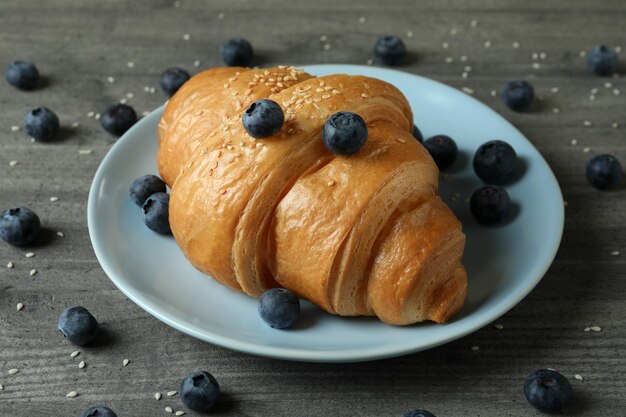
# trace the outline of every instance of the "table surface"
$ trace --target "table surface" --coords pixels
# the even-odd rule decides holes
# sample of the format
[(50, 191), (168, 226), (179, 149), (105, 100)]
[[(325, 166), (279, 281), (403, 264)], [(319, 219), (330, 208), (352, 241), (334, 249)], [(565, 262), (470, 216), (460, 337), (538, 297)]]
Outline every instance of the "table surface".
[[(163, 408), (183, 409), (178, 396), (155, 401), (154, 393), (175, 390), (186, 372), (204, 367), (219, 379), (224, 393), (211, 415), (266, 416), (400, 416), (409, 408), (424, 407), (439, 416), (540, 416), (526, 403), (521, 386), (526, 375), (537, 368), (554, 367), (570, 378), (576, 398), (567, 415), (622, 416), (626, 413), (625, 245), (626, 209), (623, 186), (607, 193), (591, 189), (584, 177), (585, 161), (593, 154), (612, 153), (626, 162), (624, 139), (626, 83), (620, 78), (596, 78), (588, 73), (580, 52), (598, 44), (621, 45), (626, 4), (621, 1), (507, 1), (483, 0), (472, 2), (444, 0), (415, 1), (268, 1), (114, 0), (103, 2), (76, 0), (3, 0), (0, 4), (0, 66), (16, 58), (35, 61), (46, 80), (44, 88), (22, 93), (0, 81), (0, 209), (22, 204), (36, 210), (47, 230), (46, 243), (25, 250), (0, 244), (0, 385), (0, 416), (75, 416), (88, 406), (107, 403), (121, 416), (167, 415)], [(564, 237), (556, 260), (538, 287), (516, 307), (500, 319), (503, 331), (489, 326), (459, 340), (431, 350), (394, 359), (358, 364), (306, 364), (259, 358), (203, 343), (166, 326), (129, 301), (108, 279), (97, 262), (90, 243), (86, 220), (87, 195), (94, 173), (115, 139), (103, 132), (93, 114), (132, 93), (128, 101), (140, 112), (153, 110), (165, 100), (158, 88), (159, 75), (168, 66), (181, 66), (193, 72), (219, 64), (219, 45), (232, 36), (242, 36), (253, 42), (259, 65), (326, 63), (367, 64), (376, 37), (388, 33), (403, 36), (411, 58), (401, 69), (475, 91), (474, 95), (508, 118), (538, 147), (555, 172), (567, 201)], [(55, 323), (61, 310), (77, 303), (89, 308), (100, 320), (107, 336), (74, 359), (69, 356), (75, 349), (59, 336)], [(62, 121), (61, 139), (52, 144), (32, 143), (19, 126), (25, 111), (40, 104), (55, 110)], [(510, 112), (490, 94), (507, 80), (530, 79), (542, 100), (537, 111), (521, 114)], [(584, 332), (588, 326), (601, 326), (601, 332)], [(77, 398), (65, 398), (70, 390), (80, 393)], [(144, 90), (144, 86), (157, 87), (156, 95)]]

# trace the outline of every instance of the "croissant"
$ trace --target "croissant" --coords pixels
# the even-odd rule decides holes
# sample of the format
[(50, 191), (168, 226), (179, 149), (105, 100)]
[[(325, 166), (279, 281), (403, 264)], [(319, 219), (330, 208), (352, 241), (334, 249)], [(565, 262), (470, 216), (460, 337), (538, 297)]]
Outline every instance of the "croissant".
[[(448, 320), (463, 307), (468, 281), (461, 261), (465, 239), (460, 223), (438, 195), (438, 169), (429, 154), (412, 136), (412, 111), (401, 91), (383, 81), (362, 76), (332, 75), (317, 78), (293, 67), (274, 68), (254, 69), (234, 67), (210, 69), (190, 78), (168, 102), (159, 125), (158, 169), (171, 190), (169, 214), (172, 232), (180, 249), (196, 268), (231, 288), (257, 298), (269, 288), (283, 286), (331, 313), (345, 316), (374, 315), (388, 324), (405, 325), (428, 320), (440, 323)], [(347, 156), (333, 155), (325, 147), (321, 138), (323, 124), (337, 110), (357, 113), (368, 123), (368, 141), (358, 153)], [(247, 134), (241, 123), (243, 112), (253, 101), (268, 97), (283, 107), (286, 121), (280, 131), (268, 139), (256, 140)]]

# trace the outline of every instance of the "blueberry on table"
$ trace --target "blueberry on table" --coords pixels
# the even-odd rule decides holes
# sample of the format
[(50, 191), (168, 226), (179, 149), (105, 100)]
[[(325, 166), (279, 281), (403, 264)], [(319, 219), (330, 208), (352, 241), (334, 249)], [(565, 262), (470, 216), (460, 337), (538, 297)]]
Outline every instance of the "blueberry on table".
[(623, 172), (620, 162), (613, 155), (603, 154), (592, 158), (587, 162), (586, 169), (586, 177), (590, 184), (596, 188), (601, 189), (607, 189), (617, 184), (621, 179)]
[(398, 36), (382, 36), (376, 42), (374, 48), (374, 54), (377, 59), (384, 64), (392, 66), (401, 62), (405, 57), (407, 52), (404, 42)]
[(444, 170), (453, 164), (458, 155), (458, 149), (454, 140), (446, 135), (436, 135), (424, 141), (424, 145), (430, 154), (440, 170)]
[(109, 408), (105, 406), (95, 406), (97, 407), (92, 407), (84, 411), (80, 415), (80, 417), (117, 417), (117, 415), (114, 411)]
[(412, 132), (413, 136), (418, 142), (423, 143), (423, 136), (421, 132), (418, 127), (417, 127), (414, 123)]
[(66, 338), (72, 343), (79, 346), (84, 346), (91, 342), (95, 337), (99, 328), (99, 324), (93, 315), (86, 309), (80, 306), (76, 306), (65, 309), (60, 315), (58, 319), (58, 328), (64, 336)]
[(284, 329), (292, 326), (298, 320), (300, 312), (300, 304), (299, 299), (295, 293), (283, 288), (274, 288), (267, 291), (260, 297), (258, 305), (258, 311), (261, 318), (270, 326), (277, 329)]
[(186, 407), (194, 411), (203, 412), (212, 408), (217, 401), (220, 394), (220, 388), (216, 379), (209, 373), (205, 371), (195, 371), (186, 376), (181, 382), (180, 389), (181, 400)]
[(349, 155), (357, 153), (366, 143), (368, 135), (368, 130), (367, 125), (363, 118), (356, 113), (348, 112), (337, 112), (330, 117), (324, 125), (322, 135), (323, 142), (325, 146), (330, 152), (340, 155)]
[(5, 76), (8, 82), (15, 87), (22, 90), (31, 90), (36, 88), (39, 78), (39, 72), (35, 65), (31, 62), (17, 60), (10, 63), (6, 69)]
[(566, 377), (556, 371), (547, 369), (541, 369), (534, 372), (527, 377), (524, 383), (524, 391), (527, 401), (536, 408), (543, 411), (557, 411), (566, 407), (570, 401), (572, 396), (572, 388)]
[(262, 99), (254, 102), (247, 108), (242, 117), (243, 126), (249, 135), (256, 139), (263, 139), (274, 135), (281, 129), (284, 123), (284, 113), (281, 107), (274, 101), (267, 99)]
[(599, 76), (609, 76), (613, 74), (617, 71), (619, 64), (618, 56), (614, 49), (611, 48), (604, 45), (600, 45), (591, 49), (587, 55), (587, 61), (588, 69), (593, 73)]
[(147, 198), (156, 193), (166, 193), (166, 184), (162, 179), (154, 175), (149, 174), (138, 178), (131, 184), (129, 191), (131, 200), (140, 207), (143, 205)]
[(176, 67), (171, 67), (164, 71), (161, 76), (160, 83), (161, 88), (169, 97), (173, 96), (184, 83), (191, 78), (189, 73), (183, 69)]
[(223, 44), (220, 51), (222, 59), (227, 66), (238, 66), (247, 67), (251, 66), (252, 60), (254, 53), (252, 46), (246, 39), (240, 38), (233, 38)]
[(476, 152), (473, 161), (473, 167), (475, 172), (479, 178), (488, 184), (503, 184), (511, 177), (514, 172), (516, 167), (517, 155), (514, 149), (506, 142), (499, 140), (492, 140), (481, 145)]
[(520, 80), (514, 80), (516, 81), (511, 81), (505, 84), (502, 89), (500, 95), (502, 100), (506, 106), (515, 111), (521, 111), (529, 108), (534, 100), (534, 89), (531, 84), (526, 81)]
[(160, 234), (169, 234), (171, 230), (169, 222), (169, 195), (163, 192), (157, 192), (148, 197), (143, 204), (142, 208), (144, 215), (144, 222), (148, 228)]
[(40, 220), (36, 213), (25, 207), (18, 207), (3, 211), (0, 215), (0, 238), (11, 245), (18, 246), (24, 246), (30, 244), (38, 237), (41, 227)]
[(137, 116), (135, 111), (131, 106), (124, 104), (116, 104), (108, 107), (105, 110), (102, 114), (100, 120), (101, 126), (109, 133), (116, 136), (121, 136), (137, 122)]
[(407, 411), (409, 412), (405, 413), (403, 417), (436, 417), (435, 415), (426, 410), (420, 409), (414, 409), (416, 410)]
[(506, 216), (510, 207), (510, 199), (509, 195), (505, 189), (496, 185), (487, 185), (476, 190), (472, 195), (470, 199), (470, 209), (472, 214), (479, 223), (483, 225), (493, 225), (503, 220)]
[(26, 133), (37, 141), (46, 142), (51, 141), (56, 135), (59, 129), (60, 125), (59, 119), (56, 114), (46, 107), (38, 107), (27, 112), (24, 117), (24, 126)]

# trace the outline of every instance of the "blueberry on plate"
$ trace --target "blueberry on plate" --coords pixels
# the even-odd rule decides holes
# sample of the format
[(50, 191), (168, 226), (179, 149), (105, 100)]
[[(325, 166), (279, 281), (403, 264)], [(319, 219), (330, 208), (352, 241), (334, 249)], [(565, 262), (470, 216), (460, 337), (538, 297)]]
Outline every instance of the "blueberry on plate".
[(515, 111), (521, 111), (529, 108), (534, 100), (534, 89), (530, 83), (522, 80), (514, 80), (516, 81), (511, 81), (505, 84), (502, 89), (500, 95), (502, 100), (506, 106)]
[(223, 44), (220, 51), (222, 59), (227, 66), (238, 66), (247, 67), (251, 66), (252, 60), (254, 53), (252, 46), (246, 39), (240, 38), (233, 38)]
[(404, 42), (398, 36), (382, 36), (376, 42), (374, 48), (374, 54), (377, 59), (384, 64), (392, 66), (401, 62), (405, 57), (407, 52)]
[(547, 369), (541, 369), (534, 372), (527, 377), (524, 383), (524, 391), (527, 401), (536, 408), (543, 411), (555, 411), (560, 410), (566, 407), (570, 401), (572, 396), (572, 388), (566, 377), (556, 371)]
[(39, 234), (41, 227), (40, 220), (36, 213), (25, 207), (18, 207), (3, 211), (0, 215), (0, 238), (11, 245), (18, 246), (25, 246), (35, 241)]
[(144, 215), (144, 222), (149, 229), (161, 234), (169, 234), (171, 230), (169, 222), (169, 195), (164, 192), (157, 192), (148, 197), (143, 204), (142, 208)]
[(195, 371), (186, 376), (181, 382), (180, 389), (181, 400), (186, 407), (194, 411), (203, 412), (212, 408), (217, 401), (220, 394), (220, 388), (216, 379), (209, 373), (205, 371)]
[(171, 67), (164, 71), (161, 76), (160, 83), (161, 89), (171, 98), (185, 82), (190, 79), (190, 74), (186, 71), (178, 67)]
[(162, 179), (154, 175), (149, 174), (138, 178), (130, 185), (129, 193), (131, 198), (134, 203), (141, 207), (143, 205), (147, 198), (156, 193), (166, 193), (166, 185)]
[(254, 102), (247, 108), (242, 117), (243, 126), (249, 135), (256, 139), (261, 139), (269, 137), (277, 133), (282, 127), (284, 123), (284, 113), (281, 107), (274, 101), (267, 99), (262, 99)]
[(618, 56), (614, 49), (611, 48), (604, 45), (600, 45), (591, 49), (587, 55), (587, 61), (588, 69), (593, 73), (599, 76), (609, 76), (613, 74), (617, 71), (619, 64)]
[(39, 78), (39, 72), (35, 65), (31, 62), (17, 60), (10, 63), (6, 69), (5, 76), (8, 82), (15, 87), (22, 90), (31, 90), (36, 88)]
[(84, 411), (80, 415), (80, 417), (117, 417), (117, 415), (114, 411), (109, 408), (105, 406), (95, 406), (97, 407), (92, 407)]
[(283, 288), (274, 288), (267, 291), (260, 297), (258, 305), (258, 311), (261, 318), (270, 326), (277, 329), (284, 329), (292, 326), (298, 320), (300, 311), (300, 304), (299, 299), (295, 293)]
[(414, 123), (412, 132), (413, 136), (418, 142), (423, 143), (423, 136), (421, 132), (418, 127), (417, 127)]
[(424, 141), (424, 145), (430, 154), (440, 170), (444, 170), (452, 165), (456, 159), (458, 154), (458, 149), (454, 140), (446, 135), (436, 135)]
[(488, 185), (475, 190), (470, 199), (470, 209), (477, 222), (483, 225), (493, 225), (503, 220), (506, 216), (510, 207), (510, 199), (509, 195), (505, 189), (496, 185)]
[(591, 185), (599, 189), (607, 189), (617, 184), (621, 179), (623, 172), (620, 162), (613, 155), (603, 154), (592, 158), (587, 162), (586, 169), (586, 175), (587, 179)]
[(116, 136), (121, 136), (137, 122), (137, 116), (135, 111), (131, 106), (124, 104), (117, 104), (108, 106), (102, 114), (100, 120), (101, 126), (109, 133)]
[(475, 172), (479, 178), (488, 184), (503, 184), (509, 179), (514, 172), (516, 167), (517, 154), (513, 148), (506, 142), (499, 140), (492, 140), (481, 145), (476, 152), (473, 161), (473, 167)]
[(76, 306), (65, 309), (58, 318), (58, 328), (66, 339), (75, 345), (82, 346), (86, 345), (94, 339), (99, 329), (99, 324), (93, 315), (86, 309), (80, 306)]
[(356, 113), (348, 112), (337, 112), (330, 117), (324, 124), (322, 137), (325, 147), (334, 154), (345, 155), (355, 154), (365, 145), (368, 135), (368, 130), (367, 125), (363, 118)]
[(430, 412), (426, 410), (420, 409), (414, 409), (416, 410), (411, 410), (406, 413), (405, 413), (403, 417), (436, 417), (435, 415)]
[(24, 126), (26, 133), (37, 141), (46, 142), (51, 141), (56, 135), (59, 129), (60, 125), (59, 119), (56, 114), (46, 107), (38, 107), (27, 112), (24, 117)]

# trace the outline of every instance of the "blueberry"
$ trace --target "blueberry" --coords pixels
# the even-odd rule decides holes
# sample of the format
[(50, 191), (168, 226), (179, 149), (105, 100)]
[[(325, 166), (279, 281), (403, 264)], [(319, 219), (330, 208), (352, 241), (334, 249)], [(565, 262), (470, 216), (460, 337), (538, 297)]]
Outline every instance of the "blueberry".
[(34, 64), (30, 62), (17, 60), (10, 63), (7, 68), (5, 75), (8, 82), (15, 87), (22, 90), (31, 90), (36, 88), (39, 78), (39, 74), (38, 70)]
[(86, 410), (80, 414), (80, 417), (117, 417), (117, 415), (114, 411), (109, 408), (105, 406), (95, 406), (97, 407), (92, 407)]
[(510, 206), (510, 197), (505, 189), (496, 185), (487, 185), (476, 190), (472, 195), (470, 201), (470, 209), (473, 215), (480, 224), (487, 225), (495, 224), (501, 221), (508, 213)]
[(594, 47), (590, 50), (587, 56), (587, 61), (588, 69), (593, 73), (600, 76), (609, 76), (613, 74), (617, 71), (619, 64), (618, 56), (615, 50), (604, 45)]
[(164, 71), (161, 76), (160, 83), (161, 89), (170, 97), (174, 95), (178, 90), (186, 81), (190, 79), (190, 74), (183, 69), (176, 67), (171, 67)]
[(436, 135), (424, 141), (424, 145), (430, 154), (440, 170), (444, 170), (453, 164), (457, 157), (458, 153), (457, 145), (453, 139), (446, 135)]
[(44, 142), (51, 141), (56, 135), (59, 129), (60, 125), (59, 119), (55, 113), (45, 107), (38, 107), (27, 112), (24, 117), (24, 126), (27, 134), (36, 140)]
[(156, 193), (166, 193), (166, 184), (157, 176), (149, 174), (138, 178), (130, 185), (129, 193), (131, 198), (134, 203), (141, 207), (143, 205), (147, 198)]
[(195, 371), (186, 376), (181, 382), (180, 389), (181, 400), (186, 407), (194, 411), (203, 412), (212, 408), (217, 401), (220, 394), (220, 388), (216, 379), (209, 373), (205, 371)]
[(40, 220), (36, 213), (25, 207), (19, 207), (3, 211), (0, 215), (0, 238), (11, 245), (18, 246), (24, 246), (35, 241), (39, 234), (41, 227)]
[(511, 81), (504, 85), (500, 94), (502, 100), (506, 106), (515, 111), (521, 111), (530, 107), (534, 99), (534, 90), (531, 84), (522, 80), (514, 80), (516, 81)]
[(423, 136), (421, 132), (418, 127), (414, 124), (412, 133), (414, 137), (418, 142), (423, 143)]
[(144, 222), (151, 230), (161, 234), (166, 234), (170, 233), (169, 214), (169, 195), (163, 192), (157, 192), (148, 197), (143, 204)]
[(269, 137), (277, 133), (282, 127), (284, 123), (284, 113), (281, 107), (274, 101), (267, 99), (262, 99), (254, 102), (247, 108), (242, 117), (242, 122), (245, 129), (249, 135), (256, 139), (261, 139)]
[(475, 172), (479, 178), (488, 184), (503, 184), (509, 179), (514, 172), (516, 167), (517, 154), (513, 148), (506, 142), (499, 140), (492, 140), (481, 145), (475, 153), (473, 161), (473, 167)]
[(572, 395), (572, 388), (568, 380), (563, 375), (556, 371), (545, 369), (541, 369), (534, 372), (527, 377), (524, 383), (524, 391), (527, 401), (536, 408), (543, 411), (555, 411), (560, 410), (567, 406), (571, 399)]
[(251, 45), (246, 39), (240, 38), (233, 38), (223, 44), (220, 51), (222, 59), (227, 66), (238, 66), (247, 67), (251, 66), (254, 51)]
[(75, 306), (65, 309), (60, 315), (58, 319), (58, 328), (64, 336), (66, 338), (72, 343), (79, 346), (83, 346), (91, 342), (95, 337), (99, 328), (98, 322), (88, 310), (80, 306)]
[(290, 327), (298, 320), (300, 311), (300, 303), (298, 297), (292, 292), (283, 288), (274, 288), (267, 291), (260, 297), (258, 305), (258, 312), (262, 319), (271, 327), (279, 329), (284, 329)]
[(125, 104), (117, 104), (108, 106), (102, 114), (100, 120), (101, 126), (109, 133), (116, 136), (121, 136), (137, 122), (137, 116), (135, 111), (132, 107)]
[(345, 112), (337, 112), (330, 117), (324, 125), (322, 137), (325, 147), (334, 154), (345, 155), (355, 154), (365, 145), (368, 135), (368, 130), (366, 122), (357, 113)]
[(621, 179), (623, 171), (620, 163), (613, 155), (603, 154), (594, 157), (589, 160), (586, 166), (586, 175), (587, 179), (591, 185), (599, 189), (607, 189), (617, 184)]
[(398, 36), (382, 36), (376, 42), (374, 48), (374, 55), (379, 61), (386, 65), (395, 65), (401, 62), (405, 58), (407, 51), (404, 42)]
[(414, 409), (416, 410), (411, 410), (406, 413), (405, 413), (403, 417), (436, 417), (436, 416), (428, 411), (421, 409)]

